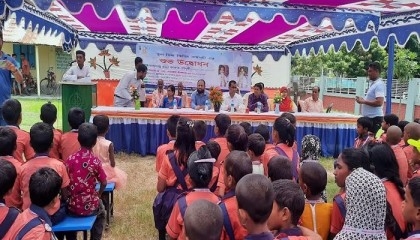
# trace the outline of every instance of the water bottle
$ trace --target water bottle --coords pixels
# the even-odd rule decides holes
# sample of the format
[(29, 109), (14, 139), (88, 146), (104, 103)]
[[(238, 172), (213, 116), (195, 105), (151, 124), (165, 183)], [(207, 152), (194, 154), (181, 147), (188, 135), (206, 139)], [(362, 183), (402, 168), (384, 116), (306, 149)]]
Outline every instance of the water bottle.
[(235, 111), (234, 106), (234, 102), (232, 98), (230, 106), (230, 112), (233, 113)]
[(177, 104), (177, 100), (178, 99), (174, 98), (173, 103), (173, 109), (176, 110), (177, 110), (177, 106), (178, 108)]
[(205, 111), (209, 111), (210, 107), (209, 106), (209, 100), (206, 100), (205, 103)]
[(257, 102), (257, 112), (258, 114), (261, 113), (262, 106), (261, 102)]

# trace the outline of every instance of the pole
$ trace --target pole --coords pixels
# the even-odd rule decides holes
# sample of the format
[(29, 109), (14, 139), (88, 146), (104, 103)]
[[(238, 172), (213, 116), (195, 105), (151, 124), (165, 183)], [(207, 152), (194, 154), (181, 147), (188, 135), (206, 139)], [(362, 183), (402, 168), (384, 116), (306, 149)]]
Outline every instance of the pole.
[(394, 53), (395, 43), (395, 39), (394, 35), (389, 37), (388, 46), (388, 64), (387, 81), (386, 88), (387, 86), (386, 93), (386, 114), (390, 114), (392, 109), (392, 101), (391, 97), (392, 91), (392, 85), (394, 70)]

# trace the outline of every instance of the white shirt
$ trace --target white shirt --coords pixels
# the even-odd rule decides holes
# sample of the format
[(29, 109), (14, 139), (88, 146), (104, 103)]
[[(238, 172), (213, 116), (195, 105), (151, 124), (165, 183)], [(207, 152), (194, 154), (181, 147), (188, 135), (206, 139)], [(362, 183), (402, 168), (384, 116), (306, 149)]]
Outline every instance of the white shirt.
[[(385, 93), (386, 89), (385, 84), (380, 78), (374, 81), (369, 80), (370, 86), (365, 96), (365, 100), (372, 101), (380, 97), (385, 97)], [(379, 116), (383, 116), (383, 105), (378, 107), (369, 106), (365, 104), (363, 104), (361, 110), (361, 115), (370, 118), (378, 117)]]
[(137, 72), (132, 72), (126, 73), (119, 82), (115, 90), (114, 94), (121, 98), (127, 99), (128, 100), (132, 99), (132, 97), (129, 90), (131, 85), (132, 86), (136, 87), (139, 95), (139, 100), (141, 101), (145, 101), (145, 88), (141, 88), (141, 84), (143, 84), (143, 82), (141, 79), (137, 80)]
[(73, 66), (69, 68), (63, 76), (63, 81), (80, 81), (79, 77), (82, 78), (90, 77), (90, 67), (85, 65), (84, 65), (81, 70), (78, 65), (77, 66)]
[(221, 108), (223, 110), (228, 110), (228, 109), (231, 105), (232, 100), (234, 104), (234, 108), (238, 109), (243, 103), (243, 99), (242, 98), (239, 94), (235, 93), (234, 97), (232, 98), (229, 93), (230, 92), (224, 92), (223, 95), (223, 102)]

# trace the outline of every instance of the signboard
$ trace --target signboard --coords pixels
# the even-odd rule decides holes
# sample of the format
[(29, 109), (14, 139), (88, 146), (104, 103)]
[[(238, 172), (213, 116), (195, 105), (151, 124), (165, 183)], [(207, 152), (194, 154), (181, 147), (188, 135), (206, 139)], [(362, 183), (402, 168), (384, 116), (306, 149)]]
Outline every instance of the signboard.
[(56, 66), (57, 70), (66, 71), (69, 67), (69, 65), (72, 61), (72, 55), (65, 52), (61, 49), (57, 48), (56, 51)]
[(203, 79), (206, 81), (206, 88), (213, 86), (218, 86), (223, 89), (227, 89), (229, 80), (235, 80), (239, 88), (245, 90), (249, 90), (251, 85), (252, 61), (252, 54), (247, 52), (231, 51), (208, 50), (204, 49), (178, 47), (172, 46), (138, 43), (136, 47), (136, 56), (141, 57), (148, 68), (146, 79), (146, 84), (155, 84), (160, 79), (164, 80), (165, 87), (171, 84), (176, 86), (179, 82), (183, 82), (184, 86), (188, 88), (195, 88), (198, 80)]

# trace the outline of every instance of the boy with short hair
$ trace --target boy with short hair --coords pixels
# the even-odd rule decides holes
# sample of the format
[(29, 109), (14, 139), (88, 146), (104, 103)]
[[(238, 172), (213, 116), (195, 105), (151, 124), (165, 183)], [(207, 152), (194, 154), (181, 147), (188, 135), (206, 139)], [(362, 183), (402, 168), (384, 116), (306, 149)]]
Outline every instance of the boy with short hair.
[(395, 155), (398, 164), (399, 174), (401, 180), (404, 186), (405, 186), (408, 180), (408, 176), (411, 176), (412, 171), (409, 168), (409, 164), (405, 154), (404, 151), (400, 145), (401, 137), (402, 133), (401, 129), (397, 126), (390, 126), (387, 130), (387, 135), (386, 142), (392, 149)]
[(408, 143), (408, 139), (420, 140), (420, 124), (415, 122), (411, 122), (406, 125), (404, 129), (403, 138), (405, 144), (402, 147), (404, 151), (409, 162), (411, 172), (412, 171), (414, 171), (414, 165), (410, 162), (412, 161), (413, 147), (409, 144)]
[(173, 149), (176, 138), (176, 129), (178, 121), (180, 117), (179, 115), (173, 115), (168, 118), (166, 125), (167, 128), (166, 133), (169, 139), (169, 143), (160, 145), (157, 149), (156, 156), (156, 163), (155, 169), (158, 173), (161, 167), (163, 158), (166, 156), (166, 152)]
[(245, 132), (247, 135), (248, 136), (252, 134), (252, 127), (250, 123), (248, 122), (241, 122), (239, 125), (243, 127), (245, 131)]
[(15, 168), (12, 163), (4, 159), (0, 159), (0, 239), (4, 239), (4, 237), (9, 230), (12, 225), (19, 214), (19, 210), (12, 207), (10, 208), (5, 205), (6, 203), (4, 197), (10, 193), (17, 177), (17, 173)]
[(228, 128), (231, 124), (231, 119), (228, 115), (224, 114), (218, 114), (215, 118), (215, 123), (214, 132), (216, 136), (216, 138), (212, 139), (210, 139), (215, 141), (219, 144), (221, 148), (221, 152), (215, 164), (216, 167), (221, 168), (222, 163), (226, 157), (229, 153), (230, 152), (227, 146), (227, 140), (225, 136), (226, 132)]
[[(212, 158), (217, 159), (220, 154), (221, 150), (221, 149), (218, 143), (212, 140), (210, 140), (206, 145), (212, 157)], [(217, 182), (219, 177), (220, 169), (215, 166), (213, 166), (213, 169), (212, 178), (210, 182), (209, 187), (210, 191), (213, 192), (215, 191), (217, 187)]]
[(244, 152), (235, 150), (228, 154), (224, 163), (223, 179), (226, 187), (229, 191), (222, 197), (221, 201), (220, 206), (222, 210), (224, 221), (224, 226), (220, 240), (226, 240), (243, 239), (247, 234), (246, 228), (244, 228), (239, 220), (237, 212), (238, 210), (238, 206), (235, 195), (237, 183), (246, 175), (252, 173), (252, 162), (249, 156)]
[[(80, 150), (69, 156), (66, 162), (66, 166), (68, 170), (70, 178), (70, 194), (68, 206), (69, 213), (80, 216), (85, 216), (96, 215), (97, 217), (90, 232), (91, 236), (91, 239), (101, 239), (104, 227), (105, 219), (105, 210), (100, 198), (107, 184), (106, 175), (102, 167), (102, 163), (94, 154), (92, 150), (93, 147), (96, 143), (98, 135), (96, 126), (90, 123), (82, 123), (79, 128), (78, 140), (81, 146)], [(66, 236), (68, 240), (77, 240), (77, 231), (72, 234), (71, 233)], [(100, 183), (99, 191), (95, 190), (96, 182)]]
[(357, 126), (356, 130), (358, 137), (355, 139), (354, 148), (360, 148), (366, 145), (370, 142), (374, 140), (374, 138), (373, 137), (369, 135), (369, 129), (371, 129), (373, 125), (372, 121), (367, 117), (361, 117), (357, 119)]
[(267, 169), (268, 167), (268, 175), (269, 179), (273, 182), (280, 179), (286, 179), (293, 180), (291, 162), (288, 157), (284, 156), (276, 156), (272, 157), (268, 164)]
[(201, 239), (212, 240), (219, 240), (223, 226), (223, 217), (222, 213), (220, 209), (216, 204), (204, 199), (199, 199), (201, 200), (197, 200), (187, 207), (185, 214), (184, 221), (185, 231), (187, 240), (197, 240)]
[(380, 139), (381, 140), (385, 142), (386, 142), (387, 132), (388, 128), (391, 126), (397, 126), (399, 121), (399, 119), (397, 115), (393, 114), (387, 114), (386, 116), (385, 114), (381, 127), (384, 132), (381, 134)]
[[(14, 165), (15, 170), (19, 175), (22, 163), (20, 162), (12, 156), (13, 153), (16, 148), (16, 142), (17, 136), (15, 132), (11, 128), (5, 127), (0, 126), (0, 158), (5, 160)], [(22, 208), (22, 199), (20, 195), (15, 195), (9, 194), (4, 196), (5, 204), (10, 207), (11, 206), (18, 208)], [(18, 188), (18, 182), (16, 177), (14, 188)], [(17, 192), (20, 189), (16, 189)]]
[[(33, 125), (30, 130), (30, 143), (36, 153), (35, 157), (21, 166), (21, 171), (18, 177), (17, 189), (14, 188), (12, 193), (13, 197), (22, 195), (23, 202), (22, 209), (25, 210), (30, 207), (31, 203), (30, 192), (30, 179), (33, 173), (37, 171), (38, 169), (46, 167), (52, 168), (62, 179), (61, 187), (62, 191), (63, 199), (66, 199), (67, 195), (67, 187), (69, 184), (69, 177), (65, 166), (61, 161), (48, 157), (48, 152), (52, 145), (53, 139), (53, 130), (51, 126), (45, 123), (40, 122)], [(47, 209), (49, 215), (53, 215), (57, 213), (60, 208), (60, 199)], [(37, 187), (43, 186), (42, 184)]]
[(264, 153), (265, 145), (265, 140), (261, 135), (257, 133), (253, 133), (248, 136), (248, 150), (247, 152), (250, 157), (252, 161), (253, 173), (256, 174), (262, 174), (266, 176), (268, 172), (266, 167), (263, 166), (262, 161), (262, 154)]
[(53, 103), (49, 102), (47, 103), (42, 105), (40, 115), (40, 119), (45, 123), (50, 125), (53, 129), (54, 134), (53, 145), (50, 150), (48, 156), (52, 158), (59, 159), (60, 159), (59, 148), (60, 140), (61, 142), (62, 131), (54, 128), (54, 123), (56, 122), (57, 116), (57, 109)]
[(14, 99), (7, 99), (3, 104), (1, 109), (2, 113), (4, 119), (7, 124), (7, 127), (11, 128), (16, 134), (17, 136), (16, 144), (16, 148), (13, 153), (13, 157), (19, 161), (19, 162), (23, 163), (34, 157), (35, 153), (31, 146), (29, 142), (30, 138), (28, 132), (20, 129), (19, 126), (22, 120), (22, 109), (21, 104), (18, 100)]
[(404, 200), (402, 204), (402, 209), (404, 220), (409, 224), (413, 226), (412, 232), (408, 234), (407, 240), (416, 240), (420, 239), (420, 220), (419, 216), (420, 206), (420, 177), (410, 179), (405, 189), (405, 195)]
[(201, 120), (195, 120), (194, 123), (193, 129), (196, 141), (195, 146), (197, 151), (201, 146), (205, 145), (205, 143), (203, 141), (204, 137), (205, 138), (207, 131), (207, 126), (205, 122)]
[(43, 167), (36, 170), (31, 176), (29, 180), (29, 184), (30, 200), (32, 203), (29, 208), (23, 211), (16, 219), (6, 236), (5, 239), (39, 239), (46, 240), (55, 239), (54, 233), (52, 231), (52, 223), (48, 213), (54, 210), (56, 205), (60, 203), (59, 195), (62, 184), (62, 179), (57, 172), (50, 168), (46, 167)]
[(84, 110), (78, 107), (74, 107), (69, 110), (68, 117), (68, 121), (71, 128), (71, 131), (67, 132), (62, 135), (61, 140), (59, 146), (59, 152), (61, 155), (61, 159), (65, 162), (66, 162), (69, 156), (76, 152), (80, 149), (80, 145), (77, 139), (78, 139), (78, 130), (80, 125), (85, 122), (85, 115)]
[(238, 206), (238, 212), (239, 222), (248, 230), (248, 234), (244, 239), (263, 240), (271, 240), (275, 238), (268, 228), (267, 223), (273, 208), (274, 193), (272, 184), (267, 177), (257, 174), (248, 174), (239, 181), (236, 187), (236, 198)]
[(324, 167), (318, 162), (313, 161), (303, 162), (303, 163), (300, 169), (299, 176), (299, 184), (305, 195), (306, 199), (303, 213), (301, 216), (301, 225), (319, 234), (324, 239), (328, 239), (330, 227), (332, 210), (332, 203), (325, 203), (322, 197), (322, 193), (325, 189), (327, 184), (327, 173)]

